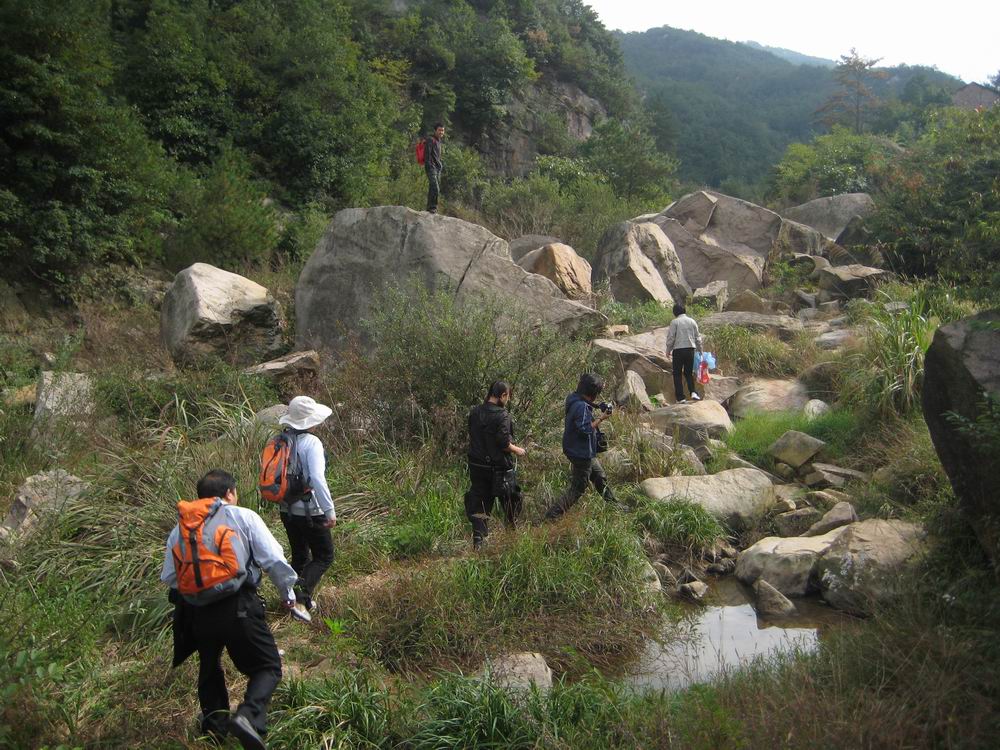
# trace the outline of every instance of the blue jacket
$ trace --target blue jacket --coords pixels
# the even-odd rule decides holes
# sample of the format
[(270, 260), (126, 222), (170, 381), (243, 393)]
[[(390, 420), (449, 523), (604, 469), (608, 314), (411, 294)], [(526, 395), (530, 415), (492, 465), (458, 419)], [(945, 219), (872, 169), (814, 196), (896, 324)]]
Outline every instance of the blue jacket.
[(593, 419), (592, 405), (577, 393), (573, 392), (567, 396), (565, 403), (565, 417), (563, 439), (563, 452), (570, 460), (591, 460), (597, 455), (597, 434), (592, 425)]

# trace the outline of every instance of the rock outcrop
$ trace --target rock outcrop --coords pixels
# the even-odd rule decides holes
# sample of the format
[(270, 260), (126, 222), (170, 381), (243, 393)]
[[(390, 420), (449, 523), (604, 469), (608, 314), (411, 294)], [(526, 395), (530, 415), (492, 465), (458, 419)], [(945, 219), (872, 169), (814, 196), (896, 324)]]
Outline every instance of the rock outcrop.
[(833, 299), (849, 299), (869, 296), (880, 284), (891, 277), (891, 273), (883, 269), (870, 267), (858, 264), (849, 264), (820, 269), (818, 273), (818, 283), (821, 290), (826, 292)]
[(588, 299), (592, 293), (591, 277), (592, 273), (591, 265), (576, 253), (572, 247), (562, 243), (552, 243), (531, 251), (516, 262), (529, 273), (537, 274), (549, 279), (570, 299)]
[(78, 426), (87, 422), (93, 418), (97, 410), (96, 394), (93, 379), (85, 373), (43, 371), (40, 375), (35, 396), (35, 408), (32, 433), (37, 437), (48, 433), (50, 429), (60, 425)]
[(700, 328), (703, 333), (722, 326), (733, 326), (742, 327), (754, 331), (773, 334), (786, 341), (792, 340), (805, 329), (802, 324), (797, 318), (785, 315), (765, 314), (749, 312), (729, 311), (709, 315), (700, 322)]
[(350, 335), (363, 335), (361, 323), (369, 314), (378, 292), (391, 284), (414, 280), (430, 290), (447, 289), (464, 301), (497, 295), (537, 316), (538, 322), (570, 330), (604, 321), (603, 316), (581, 303), (570, 300), (548, 279), (526, 271), (512, 261), (507, 243), (480, 226), (457, 219), (393, 206), (353, 208), (337, 212), (303, 270), (296, 286), (297, 348), (338, 351)]
[(552, 236), (542, 235), (524, 235), (513, 240), (509, 244), (509, 248), (512, 259), (516, 262), (532, 251), (550, 244), (562, 243), (560, 239)]
[(645, 480), (639, 486), (648, 497), (657, 500), (676, 498), (686, 499), (702, 507), (721, 521), (735, 527), (744, 527), (750, 524), (768, 509), (775, 499), (770, 478), (763, 472), (753, 469), (740, 468), (725, 470), (712, 475), (653, 478)]
[(755, 610), (761, 617), (777, 619), (794, 616), (797, 612), (795, 605), (785, 596), (763, 578), (759, 578), (753, 585), (755, 596)]
[(935, 447), (961, 506), (969, 518), (980, 542), (996, 567), (1000, 569), (1000, 447), (986, 435), (960, 427), (974, 425), (980, 420), (988, 420), (987, 407), (992, 410), (994, 423), (1000, 407), (1000, 311), (992, 311), (943, 326), (936, 333), (926, 354), (922, 395), (923, 413)]
[(161, 308), (161, 337), (173, 360), (178, 366), (201, 365), (220, 360), (245, 366), (269, 359), (279, 353), (284, 345), (285, 322), (279, 305), (263, 286), (243, 277), (203, 263), (196, 263), (177, 274), (165, 296)]
[(692, 295), (692, 303), (699, 303), (707, 305), (717, 311), (721, 312), (724, 308), (728, 300), (728, 286), (727, 282), (723, 280), (711, 282), (705, 286), (697, 288)]
[(720, 438), (733, 429), (731, 419), (719, 402), (707, 400), (670, 405), (654, 410), (644, 418), (646, 422), (652, 425), (658, 430), (668, 435), (672, 435), (677, 432), (682, 443), (693, 446), (704, 445), (710, 438)]
[(740, 553), (737, 563), (736, 574), (740, 581), (750, 585), (760, 578), (764, 579), (786, 596), (803, 596), (819, 587), (819, 581), (816, 571), (820, 558), (845, 529), (837, 529), (825, 535), (812, 537), (766, 537)]
[(78, 498), (89, 490), (89, 483), (60, 469), (56, 469), (29, 477), (16, 492), (14, 500), (0, 528), (0, 542), (17, 536), (22, 538), (33, 530), (36, 525), (48, 515), (60, 513), (66, 504)]
[(671, 243), (656, 224), (626, 221), (615, 225), (607, 230), (599, 242), (591, 279), (594, 285), (607, 281), (616, 300), (623, 302), (644, 302), (652, 300), (666, 304), (686, 298), (691, 292), (681, 270), (681, 263)]
[(837, 241), (848, 226), (856, 217), (863, 220), (872, 214), (875, 209), (874, 200), (866, 193), (847, 193), (817, 199), (780, 211), (783, 217), (816, 229), (831, 241)]
[(734, 417), (743, 418), (754, 412), (801, 412), (809, 400), (809, 394), (804, 385), (796, 380), (754, 379), (739, 389), (730, 399), (730, 410)]

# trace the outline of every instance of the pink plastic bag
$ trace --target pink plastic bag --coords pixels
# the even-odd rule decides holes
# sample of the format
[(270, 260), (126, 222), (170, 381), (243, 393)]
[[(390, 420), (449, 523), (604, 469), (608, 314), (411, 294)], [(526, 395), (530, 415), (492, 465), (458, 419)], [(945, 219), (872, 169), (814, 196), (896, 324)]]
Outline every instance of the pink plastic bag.
[(708, 363), (703, 359), (699, 366), (697, 379), (700, 384), (709, 384), (710, 379)]

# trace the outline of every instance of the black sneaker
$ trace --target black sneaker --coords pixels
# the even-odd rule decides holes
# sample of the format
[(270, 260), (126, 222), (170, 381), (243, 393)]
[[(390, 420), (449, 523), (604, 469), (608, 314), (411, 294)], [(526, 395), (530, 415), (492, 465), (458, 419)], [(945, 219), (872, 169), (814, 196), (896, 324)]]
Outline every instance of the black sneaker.
[(230, 733), (238, 739), (244, 750), (266, 750), (266, 746), (263, 740), (247, 718), (241, 714), (237, 714), (230, 720)]

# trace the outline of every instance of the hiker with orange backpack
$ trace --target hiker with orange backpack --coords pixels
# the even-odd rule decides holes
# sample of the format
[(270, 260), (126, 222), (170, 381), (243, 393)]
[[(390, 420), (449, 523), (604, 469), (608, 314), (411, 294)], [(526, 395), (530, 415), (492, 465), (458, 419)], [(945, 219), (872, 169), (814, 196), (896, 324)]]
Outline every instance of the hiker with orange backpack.
[[(198, 500), (178, 502), (178, 522), (167, 538), (165, 557), (160, 577), (170, 588), (170, 599), (175, 605), (173, 620), (174, 647), (173, 664), (174, 668), (196, 651), (199, 655), (198, 697), (201, 709), (201, 731), (220, 744), (229, 732), (236, 736), (244, 749), (264, 750), (263, 736), (266, 732), (266, 713), (271, 696), (281, 678), (281, 659), (265, 618), (264, 603), (258, 592), (263, 570), (270, 577), (287, 609), (297, 607), (293, 586), (298, 576), (285, 560), (282, 548), (257, 512), (239, 506), (235, 478), (219, 468), (208, 472), (197, 484)], [(245, 694), (235, 714), (231, 715), (228, 692), (220, 657), (225, 647), (237, 669), (249, 679)]]
[(331, 529), (336, 523), (336, 512), (326, 478), (326, 459), (322, 443), (311, 431), (325, 421), (333, 410), (307, 396), (298, 396), (289, 401), (288, 410), (278, 421), (286, 429), (269, 441), (262, 455), (259, 488), (263, 499), (278, 503), (282, 521), (289, 541), (292, 567), (300, 578), (296, 590), (300, 601), (308, 611), (316, 607), (313, 595), (322, 576), (335, 559)]

